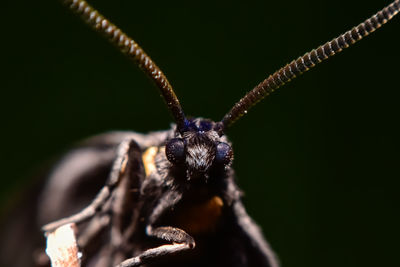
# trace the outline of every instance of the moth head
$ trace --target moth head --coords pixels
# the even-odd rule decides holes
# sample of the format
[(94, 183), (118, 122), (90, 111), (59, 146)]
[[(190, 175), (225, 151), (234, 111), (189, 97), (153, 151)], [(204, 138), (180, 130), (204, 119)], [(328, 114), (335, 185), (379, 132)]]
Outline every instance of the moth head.
[(222, 171), (229, 168), (233, 160), (233, 151), (225, 136), (222, 132), (218, 124), (209, 120), (201, 119), (192, 119), (186, 121), (184, 131), (177, 131), (176, 137), (167, 141), (165, 150), (168, 161), (178, 167), (185, 169), (188, 179), (199, 177), (208, 177), (210, 172), (216, 170)]

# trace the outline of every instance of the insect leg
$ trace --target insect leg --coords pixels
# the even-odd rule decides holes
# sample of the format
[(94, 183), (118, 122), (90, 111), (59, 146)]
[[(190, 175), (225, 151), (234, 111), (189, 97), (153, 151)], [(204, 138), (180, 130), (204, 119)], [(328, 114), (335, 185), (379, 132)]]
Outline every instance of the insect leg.
[(171, 244), (164, 245), (154, 248), (148, 249), (138, 256), (128, 259), (116, 266), (119, 267), (128, 267), (139, 266), (150, 262), (163, 256), (195, 248), (195, 242), (193, 238), (183, 230), (175, 227), (168, 226), (154, 227), (154, 225), (164, 212), (172, 207), (181, 199), (181, 195), (177, 192), (171, 191), (162, 197), (150, 216), (148, 225), (146, 228), (146, 234), (149, 236), (158, 238), (173, 243)]
[(163, 245), (155, 248), (149, 249), (145, 251), (141, 254), (133, 258), (124, 261), (115, 267), (130, 267), (139, 266), (143, 264), (149, 263), (154, 260), (165, 255), (176, 253), (190, 249), (194, 248), (195, 244), (194, 240), (191, 236), (181, 229), (172, 227), (158, 227), (153, 229), (150, 225), (146, 228), (147, 235), (157, 237), (164, 240), (173, 242), (171, 244)]
[(92, 220), (86, 229), (79, 236), (78, 241), (78, 245), (81, 247), (86, 247), (89, 242), (94, 239), (94, 237), (98, 235), (101, 231), (109, 225), (110, 221), (110, 216), (108, 215), (100, 215), (96, 220)]
[(54, 222), (48, 224), (42, 227), (42, 231), (48, 232), (53, 230), (65, 224), (70, 223), (77, 223), (82, 222), (89, 219), (95, 215), (101, 209), (104, 204), (109, 198), (114, 189), (118, 184), (125, 173), (127, 165), (131, 155), (140, 150), (136, 142), (132, 139), (128, 139), (123, 141), (118, 148), (118, 152), (116, 160), (114, 162), (112, 170), (110, 175), (106, 184), (100, 191), (92, 202), (88, 206), (78, 213), (73, 215)]
[(194, 248), (195, 244), (193, 237), (192, 237), (183, 230), (181, 229), (169, 226), (152, 228), (154, 227), (150, 226), (146, 227), (146, 231), (149, 236), (153, 236), (161, 239), (175, 243), (182, 243), (186, 244), (188, 248)]
[(140, 255), (138, 256), (124, 261), (115, 267), (132, 267), (139, 266), (146, 263), (150, 262), (151, 260), (161, 256), (183, 251), (190, 248), (185, 244), (172, 244), (170, 245), (164, 245), (156, 248), (150, 249), (147, 250)]
[(130, 224), (137, 222), (137, 218), (133, 215), (136, 213), (130, 204), (133, 202), (130, 192), (131, 190), (131, 184), (128, 175), (123, 177), (116, 189), (113, 197), (112, 208), (111, 207), (113, 215), (111, 227), (110, 244), (110, 258), (114, 264), (110, 265), (113, 266), (126, 258), (121, 250), (122, 244), (124, 240), (123, 236), (125, 231), (124, 226), (124, 222), (127, 217), (126, 214), (128, 210), (129, 216), (129, 220), (132, 221)]

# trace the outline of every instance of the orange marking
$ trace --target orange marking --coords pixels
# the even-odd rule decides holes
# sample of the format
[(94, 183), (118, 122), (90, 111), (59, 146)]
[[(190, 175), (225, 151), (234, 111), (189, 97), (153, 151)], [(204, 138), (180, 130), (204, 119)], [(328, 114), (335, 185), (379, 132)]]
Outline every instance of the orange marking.
[(126, 156), (124, 156), (121, 163), (120, 170), (120, 174), (124, 174), (127, 166), (128, 161), (128, 157)]
[(153, 171), (156, 171), (155, 161), (155, 157), (158, 151), (158, 147), (152, 146), (154, 147), (149, 147), (143, 154), (142, 158), (145, 170), (146, 176), (146, 177), (150, 175)]
[(223, 203), (222, 198), (215, 196), (202, 203), (198, 204), (191, 205), (187, 207), (183, 208), (183, 210), (178, 213), (176, 218), (178, 226), (190, 234), (203, 234), (214, 230), (222, 213)]

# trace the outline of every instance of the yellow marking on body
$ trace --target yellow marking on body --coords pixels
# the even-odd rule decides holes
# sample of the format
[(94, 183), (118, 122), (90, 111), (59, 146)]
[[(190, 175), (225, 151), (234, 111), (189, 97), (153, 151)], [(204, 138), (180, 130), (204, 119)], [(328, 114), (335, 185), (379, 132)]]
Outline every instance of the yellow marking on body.
[(148, 149), (144, 151), (142, 158), (145, 170), (146, 176), (146, 177), (150, 175), (152, 172), (156, 171), (155, 158), (156, 155), (158, 151), (158, 147), (152, 146), (154, 147), (149, 147)]
[(120, 170), (120, 174), (124, 174), (127, 166), (128, 161), (128, 157), (126, 156), (124, 156), (121, 163)]
[(222, 199), (218, 196), (215, 196), (202, 203), (190, 205), (182, 209), (177, 215), (177, 221), (178, 226), (192, 235), (208, 233), (209, 232), (214, 231), (217, 224), (222, 213), (223, 203)]

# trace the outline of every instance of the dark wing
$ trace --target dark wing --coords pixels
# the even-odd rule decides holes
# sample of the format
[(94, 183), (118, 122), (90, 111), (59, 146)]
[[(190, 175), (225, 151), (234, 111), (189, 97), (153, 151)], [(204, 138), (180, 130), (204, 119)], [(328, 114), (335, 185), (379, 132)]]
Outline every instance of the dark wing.
[(124, 139), (133, 138), (142, 150), (163, 143), (170, 131), (162, 131), (145, 135), (132, 132), (111, 132), (92, 137), (80, 143), (73, 149), (63, 156), (59, 162), (52, 170), (46, 181), (42, 178), (40, 182), (34, 189), (29, 189), (20, 201), (7, 214), (3, 215), (0, 231), (1, 237), (0, 266), (12, 266), (23, 267), (34, 266), (35, 251), (43, 251), (44, 243), (44, 238), (40, 228), (46, 223), (73, 214), (87, 205), (96, 195), (103, 186), (109, 175), (113, 161), (116, 156), (116, 148)]
[(280, 265), (277, 257), (263, 236), (261, 229), (258, 226), (247, 213), (241, 201), (236, 201), (233, 205), (233, 212), (235, 217), (236, 235), (245, 254), (246, 255), (244, 261), (246, 261), (246, 266), (279, 267)]
[(225, 200), (229, 207), (223, 229), (222, 228), (220, 239), (224, 239), (225, 241), (223, 245), (224, 249), (223, 254), (228, 255), (225, 258), (223, 266), (240, 267), (279, 267), (280, 265), (277, 257), (265, 239), (260, 228), (247, 213), (241, 200), (242, 193), (235, 183), (233, 173), (226, 180)]
[(39, 202), (39, 226), (44, 224), (77, 212), (86, 206), (96, 195), (104, 185), (109, 175), (113, 161), (116, 157), (116, 149), (123, 140), (130, 139), (134, 139), (142, 151), (151, 146), (155, 146), (165, 141), (168, 131), (150, 133), (146, 135), (132, 132), (112, 132), (99, 135), (89, 138), (80, 143), (78, 147), (68, 152), (56, 166), (51, 173), (42, 193)]

